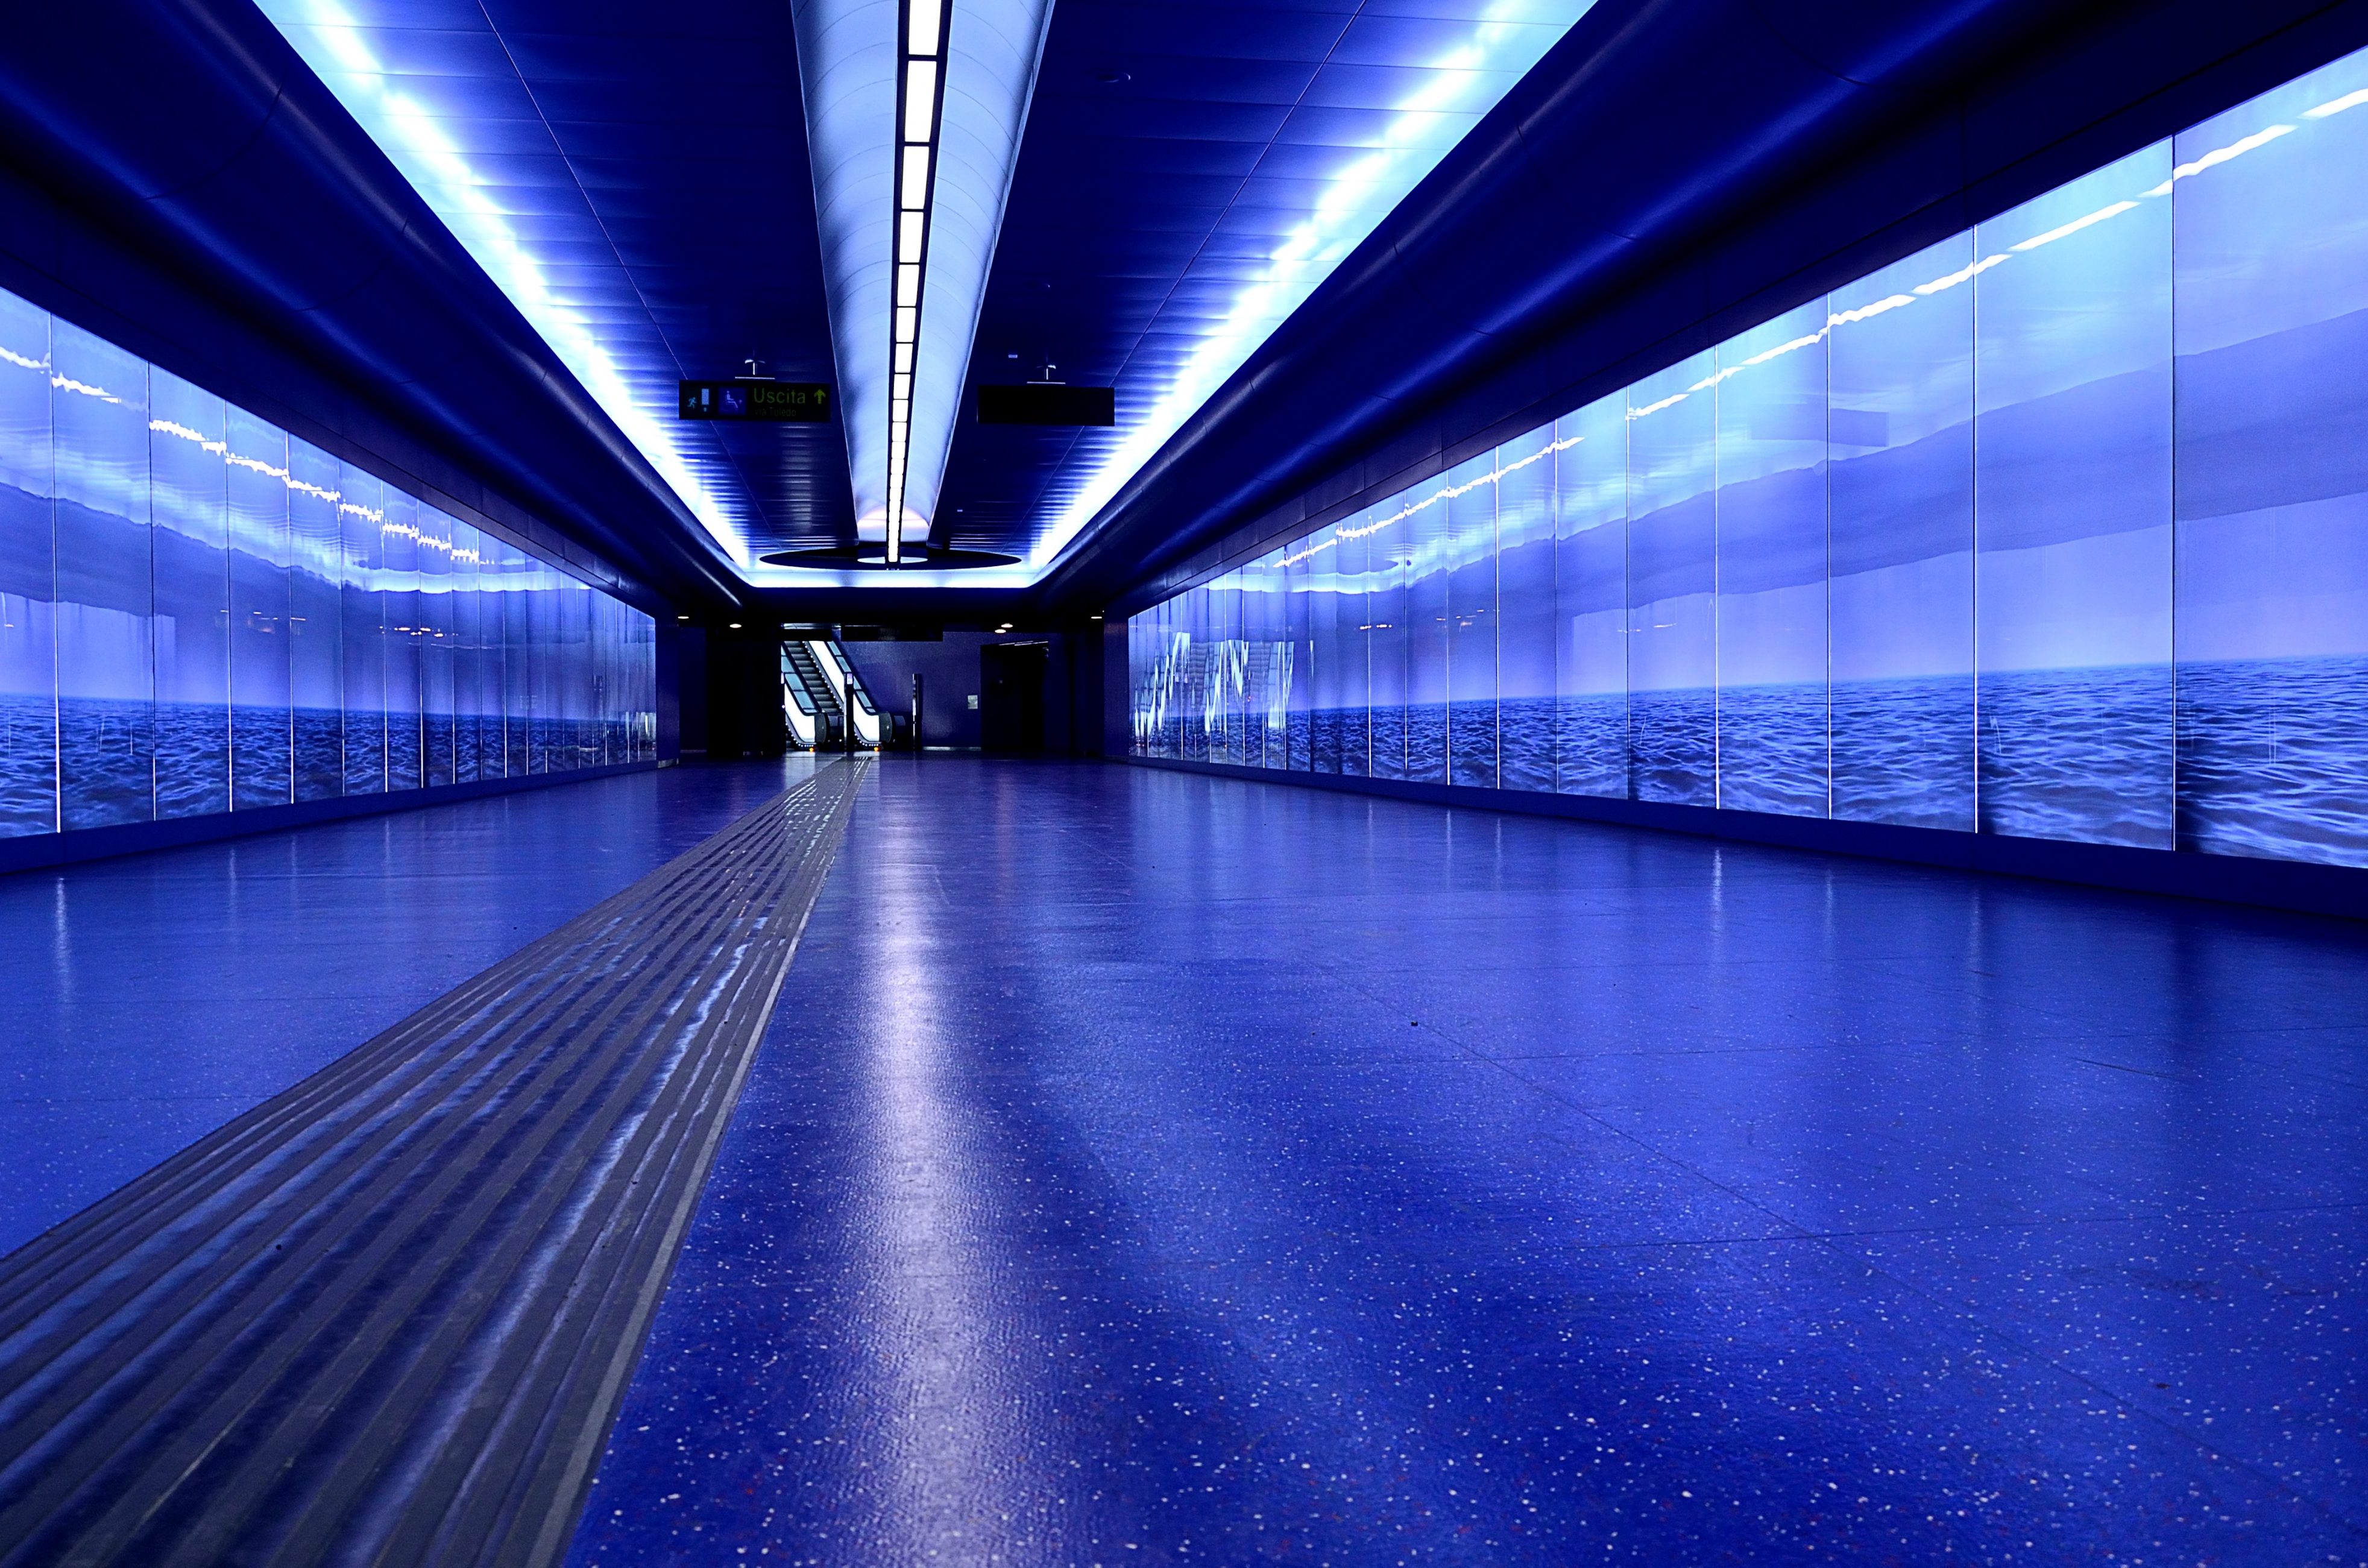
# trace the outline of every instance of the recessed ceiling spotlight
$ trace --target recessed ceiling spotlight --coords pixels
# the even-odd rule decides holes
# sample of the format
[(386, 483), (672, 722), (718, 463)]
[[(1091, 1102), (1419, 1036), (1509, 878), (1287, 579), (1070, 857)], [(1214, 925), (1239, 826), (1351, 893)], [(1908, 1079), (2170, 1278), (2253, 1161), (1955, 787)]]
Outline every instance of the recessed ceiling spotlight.
[(728, 623), (728, 629), (734, 630), (738, 630), (742, 629), (742, 623), (735, 622)]

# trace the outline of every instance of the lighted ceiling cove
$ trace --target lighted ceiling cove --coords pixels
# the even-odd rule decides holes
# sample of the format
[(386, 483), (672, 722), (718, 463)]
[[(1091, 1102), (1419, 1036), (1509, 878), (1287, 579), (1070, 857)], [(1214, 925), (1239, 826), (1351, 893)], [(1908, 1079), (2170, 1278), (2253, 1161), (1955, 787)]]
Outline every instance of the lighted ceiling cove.
[[(890, 488), (893, 312), (898, 307), (894, 272), (900, 174), (898, 114), (903, 0), (801, 0), (795, 14), (845, 434), (860, 538), (884, 540)], [(1050, 0), (954, 0), (943, 27), (942, 108), (928, 204), (926, 280), (921, 291), (912, 376), (903, 504), (909, 538), (927, 535), (962, 399), (971, 346), (1052, 6)]]
[(1222, 303), (1211, 311), (1202, 290), (1181, 288), (1150, 323), (1140, 347), (1119, 370), (1121, 422), (1112, 440), (1082, 444), (1058, 480), (1027, 558), (1030, 577), (1041, 576), (1156, 453), (1588, 9), (1594, 0), (1496, 0), (1470, 20), (1441, 19), (1450, 6), (1368, 4), (1344, 21), (1338, 41), (1297, 98), (1269, 150), (1228, 205), (1227, 217), (1247, 213), (1270, 239), (1258, 255), (1218, 255), (1231, 281)]
[[(1341, 11), (1245, 9), (1160, 0), (1116, 7), (1074, 0), (954, 0), (947, 14), (919, 323), (906, 384), (894, 381), (903, 0), (798, 0), (786, 17), (730, 0), (738, 26), (770, 16), (795, 48), (772, 95), (751, 90), (754, 75), (714, 86), (715, 130), (689, 122), (640, 140), (632, 171), (602, 173), (542, 101), (557, 93), (537, 40), (608, 29), (607, 80), (575, 83), (575, 114), (597, 117), (601, 95), (639, 91), (637, 73), (671, 76), (677, 108), (734, 57), (725, 47), (689, 47), (714, 14), (541, 0), (262, 0), (263, 9), (752, 585), (880, 589), (1025, 586), (1042, 579), (1144, 466), (1571, 27), (1589, 0), (1368, 0)], [(939, 497), (968, 483), (967, 392), (974, 380), (1015, 380), (1022, 344), (982, 346), (983, 312), (1015, 267), (1034, 275), (1059, 262), (1041, 213), (1018, 263), (1007, 227), (1017, 180), (1057, 191), (1080, 152), (1077, 136), (1031, 126), (1031, 99), (1065, 25), (1105, 62), (1083, 90), (1110, 93), (1120, 135), (1226, 149), (1238, 173), (1169, 198), (1148, 179), (1143, 199), (1177, 209), (1139, 240), (1171, 256), (1125, 280), (1134, 301), (1110, 319), (1077, 324), (1110, 350), (1082, 378), (1117, 386), (1117, 426), (1077, 433), (1026, 499), (1016, 565), (975, 571), (809, 569), (766, 564), (770, 551), (884, 535), (894, 437), (899, 439), (905, 540), (963, 542), (963, 523)], [(814, 341), (771, 373), (838, 384), (837, 426), (732, 426), (677, 422), (674, 381), (732, 374), (751, 335), (692, 330), (709, 302), (687, 297), (693, 272), (666, 249), (695, 224), (703, 253), (731, 254), (736, 224), (750, 226), (750, 254), (806, 246), (812, 301), (734, 259), (700, 279), (742, 278), (742, 296), (795, 295), (780, 307)], [(790, 155), (805, 190), (720, 180), (696, 192), (667, 187), (719, 142), (799, 138)], [(1155, 101), (1144, 89), (1172, 66), (1206, 85)], [(1132, 222), (1084, 204), (1052, 226)], [(679, 286), (670, 302), (650, 280), (670, 267)]]

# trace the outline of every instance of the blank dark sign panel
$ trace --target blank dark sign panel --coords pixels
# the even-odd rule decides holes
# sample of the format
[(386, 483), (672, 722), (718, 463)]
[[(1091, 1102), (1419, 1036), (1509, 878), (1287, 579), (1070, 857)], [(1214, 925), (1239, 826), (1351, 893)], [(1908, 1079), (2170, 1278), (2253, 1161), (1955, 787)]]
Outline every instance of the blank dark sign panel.
[(977, 418), (983, 424), (1075, 426), (1114, 425), (1114, 388), (1043, 383), (1013, 385), (980, 385), (977, 389)]

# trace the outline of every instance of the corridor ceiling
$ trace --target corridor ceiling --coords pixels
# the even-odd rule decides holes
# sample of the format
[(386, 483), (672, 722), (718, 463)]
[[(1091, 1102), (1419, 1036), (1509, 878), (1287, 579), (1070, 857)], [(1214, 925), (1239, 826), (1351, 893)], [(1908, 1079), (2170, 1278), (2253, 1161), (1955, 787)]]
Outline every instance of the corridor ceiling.
[[(896, 586), (1019, 587), (1035, 582), (1143, 464), (1565, 33), (1591, 0), (952, 0), (945, 46), (945, 109), (915, 368), (905, 538), (1014, 557), (1008, 568), (894, 574)], [(884, 574), (768, 565), (767, 554), (882, 538), (889, 450), (890, 256), (900, 0), (721, 0), (690, 7), (599, 0), (262, 0), (262, 9), (752, 585), (885, 585)], [(837, 384), (842, 417), (825, 426), (678, 422), (676, 381), (742, 375), (752, 359), (765, 376)], [(1105, 430), (979, 425), (966, 416), (973, 384), (1042, 379), (1116, 387), (1117, 426)]]
[[(2368, 0), (81, 0), (23, 9), (0, 56), (0, 284), (658, 612), (921, 621), (1077, 618), (1146, 603), (1287, 532), (1321, 523), (2368, 40)], [(837, 389), (831, 423), (740, 426), (678, 419), (676, 382), (732, 379), (753, 359), (765, 376)], [(1116, 390), (1113, 427), (983, 426), (967, 415), (978, 385), (1047, 378)], [(1009, 559), (978, 570), (772, 563), (784, 552), (881, 548), (900, 484), (899, 542)]]

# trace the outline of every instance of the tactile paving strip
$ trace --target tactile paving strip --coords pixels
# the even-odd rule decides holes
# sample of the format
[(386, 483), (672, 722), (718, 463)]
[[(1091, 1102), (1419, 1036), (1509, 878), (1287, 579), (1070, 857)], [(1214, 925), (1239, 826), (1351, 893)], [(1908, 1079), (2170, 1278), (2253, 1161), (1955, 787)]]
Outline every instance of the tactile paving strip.
[(865, 764), (829, 766), (701, 845), (0, 1262), (0, 1563), (541, 1564), (561, 1556), (715, 1149), (846, 824)]

